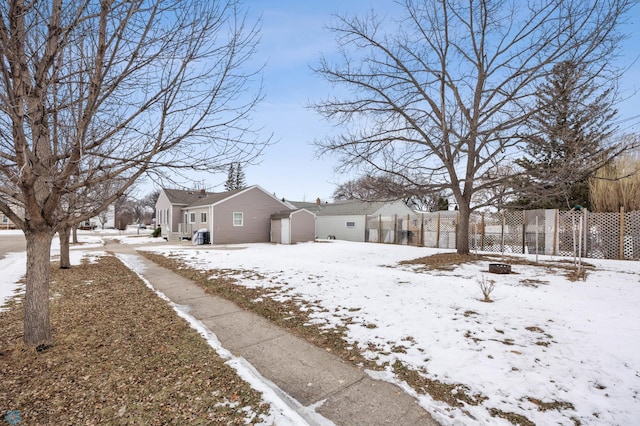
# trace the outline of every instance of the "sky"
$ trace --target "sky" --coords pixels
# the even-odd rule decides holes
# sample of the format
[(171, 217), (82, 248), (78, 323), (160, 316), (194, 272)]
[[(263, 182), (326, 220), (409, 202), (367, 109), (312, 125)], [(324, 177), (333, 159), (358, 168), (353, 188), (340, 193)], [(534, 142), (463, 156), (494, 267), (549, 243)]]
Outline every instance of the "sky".
[[(255, 125), (266, 135), (273, 134), (275, 143), (267, 148), (258, 165), (245, 166), (246, 183), (250, 185), (257, 184), (280, 198), (297, 201), (329, 200), (337, 185), (355, 177), (351, 175), (343, 175), (335, 172), (336, 158), (331, 156), (317, 157), (312, 141), (334, 132), (333, 127), (314, 111), (307, 107), (310, 102), (317, 101), (331, 93), (332, 88), (310, 69), (317, 65), (322, 53), (330, 54), (336, 50), (334, 35), (325, 28), (334, 14), (362, 14), (374, 9), (378, 15), (392, 15), (398, 6), (390, 0), (335, 0), (313, 1), (283, 0), (248, 0), (243, 3), (248, 7), (250, 19), (261, 19), (261, 41), (254, 59), (256, 64), (266, 64), (263, 75), (265, 99), (254, 114)], [(629, 66), (621, 85), (623, 96), (632, 97), (619, 105), (622, 126), (636, 132), (640, 130), (637, 107), (639, 96), (631, 96), (640, 78), (640, 63), (633, 63), (633, 59), (640, 56), (640, 32), (636, 32), (624, 44), (620, 61)], [(226, 175), (219, 174), (199, 177), (211, 191), (222, 191)], [(640, 24), (640, 6), (636, 6), (630, 24), (623, 29), (631, 34), (634, 24)]]

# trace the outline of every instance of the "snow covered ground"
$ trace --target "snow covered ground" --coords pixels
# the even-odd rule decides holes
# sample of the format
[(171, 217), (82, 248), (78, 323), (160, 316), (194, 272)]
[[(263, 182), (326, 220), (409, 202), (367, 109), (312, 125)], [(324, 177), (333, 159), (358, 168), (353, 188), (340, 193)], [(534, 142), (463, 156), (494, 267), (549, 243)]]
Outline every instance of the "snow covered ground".
[[(466, 264), (451, 271), (424, 272), (398, 262), (437, 253), (434, 249), (334, 241), (330, 243), (309, 243), (293, 245), (250, 244), (241, 250), (208, 249), (203, 247), (154, 246), (145, 249), (179, 256), (193, 267), (204, 269), (216, 268), (245, 269), (258, 272), (265, 278), (241, 278), (241, 285), (278, 288), (280, 298), (314, 302), (314, 320), (328, 324), (342, 324), (350, 320), (348, 336), (369, 356), (392, 364), (396, 359), (416, 369), (425, 369), (430, 377), (446, 383), (466, 385), (470, 394), (479, 394), (487, 398), (479, 405), (455, 409), (425, 396), (416, 395), (424, 407), (442, 424), (509, 424), (504, 420), (490, 416), (489, 408), (521, 414), (537, 424), (627, 425), (637, 423), (640, 414), (640, 262), (588, 260), (597, 267), (584, 282), (571, 282), (560, 272), (538, 267), (514, 265), (511, 275), (488, 274), (488, 264)], [(483, 303), (479, 283), (483, 279), (497, 282), (491, 295), (495, 303)], [(541, 403), (559, 403), (565, 408), (541, 410)], [(371, 374), (394, 382), (392, 371)]]
[[(480, 394), (487, 398), (479, 405), (453, 408), (422, 395), (415, 395), (426, 410), (443, 424), (508, 424), (506, 420), (490, 416), (489, 408), (521, 414), (537, 424), (627, 425), (638, 423), (640, 412), (640, 262), (587, 260), (597, 268), (588, 274), (586, 282), (571, 282), (563, 274), (538, 267), (513, 265), (514, 275), (488, 274), (488, 264), (465, 265), (452, 271), (425, 272), (397, 262), (437, 253), (433, 249), (334, 241), (291, 245), (254, 244), (228, 247), (180, 246), (149, 244), (143, 249), (178, 256), (198, 269), (225, 268), (260, 272), (262, 279), (241, 278), (241, 285), (277, 288), (281, 298), (312, 302), (315, 320), (328, 325), (349, 323), (349, 336), (367, 356), (391, 363), (398, 360), (416, 369), (426, 369), (429, 377), (448, 383), (466, 385), (470, 394)], [(7, 288), (24, 274), (24, 254), (9, 254), (0, 264), (3, 276), (0, 292), (0, 307), (4, 302)], [(84, 244), (72, 250), (72, 262), (77, 264), (87, 249), (101, 245), (100, 238), (113, 238), (117, 235), (81, 235)], [(496, 281), (491, 303), (483, 303), (479, 283), (482, 279)], [(278, 423), (295, 424), (296, 413), (278, 408)], [(116, 236), (123, 243), (146, 244), (146, 236)], [(565, 408), (540, 410), (540, 403), (564, 403)], [(396, 382), (391, 371), (370, 374)], [(54, 257), (59, 246), (55, 241), (52, 251)], [(208, 337), (215, 348), (215, 337)]]

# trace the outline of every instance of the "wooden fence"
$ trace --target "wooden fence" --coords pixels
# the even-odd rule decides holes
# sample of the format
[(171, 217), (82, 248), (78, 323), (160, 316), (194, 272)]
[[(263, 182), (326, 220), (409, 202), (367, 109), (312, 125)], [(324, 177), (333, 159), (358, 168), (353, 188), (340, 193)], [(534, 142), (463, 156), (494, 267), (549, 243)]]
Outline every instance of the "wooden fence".
[[(550, 210), (506, 211), (494, 213), (473, 213), (470, 218), (469, 240), (471, 249), (488, 252), (538, 254), (569, 256), (580, 253), (583, 257), (594, 258), (635, 260), (640, 259), (640, 211), (611, 213), (594, 213), (586, 210), (574, 211)], [(403, 216), (368, 216), (364, 239), (369, 242), (412, 245), (426, 247), (455, 249), (458, 229), (458, 212), (454, 211), (437, 212)]]

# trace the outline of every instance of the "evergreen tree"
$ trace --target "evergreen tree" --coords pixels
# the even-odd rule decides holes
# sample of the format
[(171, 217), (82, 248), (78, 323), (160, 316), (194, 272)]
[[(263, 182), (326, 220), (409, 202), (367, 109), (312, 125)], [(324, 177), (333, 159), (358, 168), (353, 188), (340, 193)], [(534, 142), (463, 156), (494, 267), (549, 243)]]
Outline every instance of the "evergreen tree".
[(613, 107), (614, 100), (613, 85), (601, 91), (603, 86), (594, 80), (586, 71), (585, 67), (570, 61), (564, 61), (555, 65), (547, 81), (539, 87), (536, 109), (528, 122), (528, 133), (522, 136), (525, 143), (524, 156), (515, 162), (524, 170), (524, 178), (517, 180), (520, 196), (515, 204), (527, 208), (569, 208), (579, 205), (585, 207), (589, 206), (588, 178), (600, 167), (610, 161), (615, 153), (609, 139), (616, 129), (612, 121), (617, 112)]
[(235, 188), (233, 189), (242, 189), (246, 187), (246, 183), (245, 174), (240, 163), (237, 163), (235, 171), (235, 183), (234, 181)]
[(224, 187), (226, 191), (229, 191), (235, 189), (236, 174), (235, 171), (234, 163), (231, 163), (229, 166), (227, 179)]

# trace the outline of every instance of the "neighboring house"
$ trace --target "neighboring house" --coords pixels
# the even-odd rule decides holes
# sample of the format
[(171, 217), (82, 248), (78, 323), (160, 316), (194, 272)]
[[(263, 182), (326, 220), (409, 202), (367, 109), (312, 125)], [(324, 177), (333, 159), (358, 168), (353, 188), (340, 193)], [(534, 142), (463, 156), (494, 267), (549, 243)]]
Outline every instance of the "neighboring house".
[(14, 229), (15, 225), (7, 216), (0, 212), (0, 229)]
[(300, 242), (315, 241), (315, 222), (316, 218), (315, 214), (306, 209), (291, 209), (271, 215), (271, 242), (286, 244), (294, 244)]
[(190, 191), (170, 189), (162, 189), (156, 204), (156, 216), (157, 224), (162, 230), (162, 237), (171, 240), (191, 238), (197, 230), (206, 230), (209, 235), (209, 242), (213, 244), (223, 244), (265, 242), (271, 241), (271, 215), (292, 207), (256, 185), (247, 188), (218, 193), (208, 193), (204, 190), (196, 191)]
[(79, 224), (80, 229), (113, 229), (116, 227), (115, 212), (115, 207), (113, 204), (108, 206), (106, 210), (103, 211), (96, 216), (82, 222)]
[(404, 217), (415, 214), (403, 201), (362, 201), (350, 200), (323, 204), (317, 199), (316, 203), (290, 202), (294, 206), (308, 210), (316, 215), (316, 236), (323, 239), (332, 238), (343, 240), (361, 242), (367, 241), (366, 228), (367, 216), (393, 216)]
[[(9, 218), (9, 217), (0, 212), (0, 229), (16, 229), (16, 225)], [(16, 204), (11, 202), (8, 203), (10, 207), (19, 217), (24, 218), (24, 209)]]

